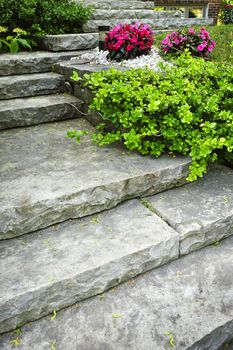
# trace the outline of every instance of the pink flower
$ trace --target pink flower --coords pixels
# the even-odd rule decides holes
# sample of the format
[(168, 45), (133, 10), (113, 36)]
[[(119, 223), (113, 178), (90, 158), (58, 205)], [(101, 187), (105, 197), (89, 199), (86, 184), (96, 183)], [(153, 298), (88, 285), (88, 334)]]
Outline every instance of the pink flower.
[(134, 49), (134, 45), (127, 45), (126, 47), (126, 51), (132, 51)]
[(193, 34), (195, 34), (195, 30), (194, 29), (190, 27), (188, 31), (188, 33)]

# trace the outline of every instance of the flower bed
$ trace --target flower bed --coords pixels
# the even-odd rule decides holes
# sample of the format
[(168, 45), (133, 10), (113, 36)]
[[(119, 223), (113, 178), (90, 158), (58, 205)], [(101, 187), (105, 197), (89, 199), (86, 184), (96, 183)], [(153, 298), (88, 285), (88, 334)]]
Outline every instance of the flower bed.
[(153, 32), (149, 25), (137, 23), (135, 24), (120, 24), (115, 27), (106, 35), (105, 42), (106, 47), (108, 51), (108, 57), (110, 60), (114, 60), (118, 61), (130, 59), (144, 55), (148, 54), (150, 51), (154, 41), (153, 36)]
[(187, 29), (189, 30), (178, 32), (173, 32), (169, 34), (162, 40), (162, 44), (161, 46), (162, 50), (165, 54), (169, 53), (170, 54), (178, 54), (182, 52), (187, 49), (195, 56), (204, 57), (208, 57), (213, 50), (216, 44), (216, 41), (211, 40), (209, 32), (205, 28), (201, 28), (199, 32), (196, 31), (192, 28)]

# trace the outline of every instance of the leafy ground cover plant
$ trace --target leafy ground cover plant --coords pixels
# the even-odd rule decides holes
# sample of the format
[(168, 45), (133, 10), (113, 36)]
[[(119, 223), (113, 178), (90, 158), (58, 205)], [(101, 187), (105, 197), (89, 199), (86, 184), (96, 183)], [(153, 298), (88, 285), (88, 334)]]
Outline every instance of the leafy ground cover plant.
[(201, 28), (199, 32), (192, 28), (187, 29), (182, 31), (176, 31), (166, 35), (166, 36), (162, 41), (161, 48), (164, 54), (178, 54), (182, 53), (185, 49), (189, 49), (189, 50), (193, 56), (204, 57), (208, 57), (213, 50), (216, 44), (216, 42), (212, 40), (209, 33), (205, 28)]
[(21, 37), (27, 35), (26, 31), (23, 30), (19, 28), (14, 28), (13, 31), (13, 35), (8, 35), (8, 29), (0, 26), (0, 52), (5, 52), (9, 51), (13, 54), (17, 53), (19, 51), (20, 47), (21, 46), (28, 49), (31, 49), (31, 47), (27, 40)]
[[(189, 181), (195, 180), (206, 172), (208, 164), (220, 160), (232, 161), (233, 139), (233, 72), (230, 66), (217, 65), (212, 62), (192, 57), (189, 51), (177, 58), (173, 66), (164, 65), (161, 73), (146, 69), (137, 69), (122, 71), (112, 69), (85, 76), (87, 86), (91, 89), (95, 96), (90, 108), (102, 114), (102, 121), (93, 137), (94, 141), (101, 146), (121, 141), (129, 150), (136, 150), (143, 155), (151, 155), (157, 157), (165, 152), (178, 153), (192, 157), (192, 163), (190, 167)], [(76, 135), (74, 130), (67, 135), (73, 139)], [(112, 126), (109, 132), (109, 122)]]
[(0, 0), (0, 11), (1, 25), (8, 28), (9, 32), (18, 27), (23, 27), (27, 33), (27, 37), (30, 41), (31, 46), (36, 47), (45, 34), (60, 34), (81, 32), (83, 24), (89, 19), (92, 9), (89, 7), (79, 3), (79, 4), (74, 1), (66, 0)]
[(137, 23), (135, 24), (120, 24), (116, 26), (106, 35), (105, 40), (105, 44), (108, 51), (109, 52), (108, 57), (109, 59), (118, 61), (135, 58), (149, 53), (153, 44), (154, 39), (153, 36), (153, 32), (149, 25)]
[[(233, 40), (233, 24), (224, 25), (222, 24), (223, 25), (211, 26), (207, 26), (206, 29), (209, 33), (211, 38), (217, 43), (209, 58), (214, 61), (229, 64), (233, 64), (233, 47), (230, 46), (230, 44)], [(161, 48), (161, 41), (165, 38), (166, 34), (162, 33), (164, 34), (157, 34), (154, 39), (155, 41), (155, 45), (159, 48)], [(196, 31), (200, 30), (200, 27), (193, 27)]]

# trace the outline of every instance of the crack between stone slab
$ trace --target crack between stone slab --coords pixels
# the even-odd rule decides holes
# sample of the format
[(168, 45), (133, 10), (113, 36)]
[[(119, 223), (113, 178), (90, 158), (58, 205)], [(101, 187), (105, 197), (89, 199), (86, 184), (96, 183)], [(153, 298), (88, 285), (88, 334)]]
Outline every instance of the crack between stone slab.
[[(156, 215), (164, 222), (174, 231), (179, 235), (179, 231), (178, 233), (175, 228), (170, 225), (168, 221), (165, 220), (162, 216), (153, 206), (150, 201), (147, 200), (143, 198), (139, 198), (140, 203), (146, 208), (154, 214)], [(178, 260), (181, 256), (180, 249), (180, 235), (179, 237), (179, 245), (178, 249), (179, 247)]]

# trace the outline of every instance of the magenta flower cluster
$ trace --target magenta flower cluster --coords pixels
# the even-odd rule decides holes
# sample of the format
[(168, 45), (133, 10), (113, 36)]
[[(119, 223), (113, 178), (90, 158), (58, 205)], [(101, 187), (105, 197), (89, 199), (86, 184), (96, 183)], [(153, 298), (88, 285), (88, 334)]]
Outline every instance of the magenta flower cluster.
[(116, 26), (106, 35), (105, 40), (105, 44), (108, 51), (108, 58), (112, 60), (120, 61), (124, 59), (131, 59), (149, 53), (153, 44), (154, 40), (153, 36), (153, 32), (150, 26), (145, 24), (136, 23), (134, 24), (120, 24)]
[(213, 50), (216, 44), (216, 41), (211, 40), (210, 36), (208, 32), (205, 28), (201, 28), (199, 32), (197, 32), (192, 28), (187, 29), (189, 30), (178, 32), (173, 32), (165, 37), (162, 42), (162, 51), (167, 54), (168, 53), (178, 53), (178, 54), (188, 48), (194, 56), (204, 57), (208, 57)]

